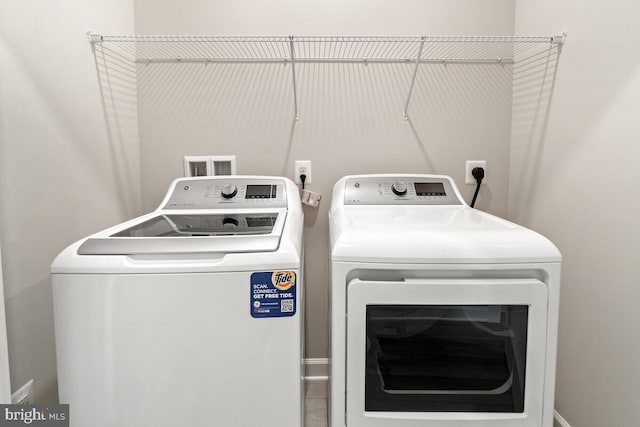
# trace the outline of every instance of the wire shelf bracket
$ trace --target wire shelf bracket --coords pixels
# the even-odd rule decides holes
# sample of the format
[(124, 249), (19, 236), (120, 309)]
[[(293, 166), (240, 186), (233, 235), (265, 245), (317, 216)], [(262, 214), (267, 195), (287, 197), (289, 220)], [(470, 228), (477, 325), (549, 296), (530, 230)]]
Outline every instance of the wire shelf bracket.
[(415, 63), (415, 66), (410, 86), (409, 91), (403, 112), (403, 119), (408, 121), (408, 109), (411, 97), (414, 87), (418, 71), (419, 66), (421, 62), (421, 58), (426, 38), (427, 37), (423, 37), (420, 45)]
[(295, 68), (295, 55), (294, 40), (294, 36), (289, 36), (290, 55), (291, 61), (291, 70), (293, 87), (294, 105), (294, 120), (299, 120), (298, 110), (297, 91), (296, 77)]

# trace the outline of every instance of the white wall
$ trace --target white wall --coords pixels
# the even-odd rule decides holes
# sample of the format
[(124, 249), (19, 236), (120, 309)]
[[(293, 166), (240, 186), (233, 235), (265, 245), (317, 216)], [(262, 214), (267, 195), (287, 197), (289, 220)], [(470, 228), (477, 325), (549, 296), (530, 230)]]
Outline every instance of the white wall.
[(0, 298), (2, 298), (0, 301), (0, 404), (6, 404), (11, 402), (10, 377), (8, 356), (8, 352), (6, 328), (6, 320), (4, 300), (4, 289), (2, 273), (2, 257), (1, 246), (0, 249)]
[[(401, 120), (413, 69), (412, 65), (299, 65), (298, 72), (299, 121), (294, 123), (290, 68), (278, 65), (144, 64), (139, 66), (138, 83), (143, 209), (156, 208), (171, 180), (182, 174), (182, 155), (236, 155), (239, 174), (293, 175), (294, 159), (311, 159), (314, 165), (311, 189), (324, 195), (320, 210), (305, 209), (305, 227), (307, 322), (307, 357), (328, 357), (327, 311), (329, 274), (328, 213), (332, 185), (345, 174), (398, 172), (450, 174), (460, 182), (463, 178), (465, 159), (487, 159), (490, 178), (479, 206), (501, 215), (507, 211), (511, 94), (511, 72), (509, 66), (422, 66), (410, 108), (411, 122)], [(136, 32), (140, 34), (183, 34), (334, 35), (513, 34), (513, 1), (445, 0), (420, 1), (362, 0), (355, 1), (281, 0), (271, 2), (191, 0), (184, 2), (136, 0)], [(463, 194), (470, 198), (474, 188), (462, 185)]]
[[(453, 78), (441, 70), (422, 71), (412, 105), (413, 123), (399, 121), (409, 72), (388, 67), (342, 70), (308, 67), (300, 72), (300, 121), (293, 126), (287, 70), (266, 67), (215, 76), (224, 102), (211, 106), (210, 115), (191, 122), (162, 121), (175, 112), (148, 89), (140, 103), (144, 210), (155, 207), (170, 180), (181, 173), (180, 156), (187, 154), (237, 154), (239, 173), (291, 174), (290, 163), (298, 157), (314, 160), (314, 189), (326, 195), (321, 211), (307, 211), (308, 292), (311, 326), (308, 356), (326, 356), (327, 229), (326, 212), (331, 184), (342, 174), (393, 170), (448, 173), (460, 180), (463, 160), (471, 156), (489, 159), (491, 180), (481, 208), (505, 214), (508, 193), (505, 178), (510, 172), (509, 215), (549, 236), (563, 250), (564, 262), (556, 407), (573, 426), (633, 426), (640, 417), (636, 398), (640, 383), (640, 345), (634, 329), (640, 322), (636, 302), (640, 300), (638, 248), (640, 203), (633, 186), (640, 176), (633, 163), (639, 154), (638, 99), (640, 92), (640, 56), (635, 42), (639, 37), (640, 4), (627, 0), (612, 5), (602, 0), (516, 1), (516, 34), (551, 34), (565, 28), (571, 34), (560, 61), (548, 118), (539, 122), (533, 138), (516, 136), (511, 146), (511, 168), (503, 129), (489, 131), (507, 114), (499, 108), (479, 135), (475, 126), (449, 111), (464, 106), (471, 115), (491, 100), (454, 91), (448, 110), (436, 111), (427, 91), (429, 78)], [(4, 0), (0, 17), (0, 234), (4, 252), (4, 278), (13, 389), (35, 377), (37, 401), (55, 401), (55, 360), (48, 266), (58, 250), (75, 239), (140, 212), (139, 161), (133, 110), (123, 119), (113, 104), (103, 66), (96, 64), (83, 34), (88, 27), (107, 33), (134, 33), (132, 0), (109, 2), (69, 0), (54, 2)], [(135, 0), (136, 33), (271, 34), (513, 34), (514, 5), (512, 1), (445, 0), (393, 2), (389, 0), (234, 2), (195, 0), (185, 2)], [(173, 87), (198, 86), (198, 75)], [(457, 76), (479, 78), (476, 71), (466, 74)], [(271, 89), (259, 88), (262, 82), (271, 82)], [(434, 124), (431, 112), (440, 113)], [(169, 70), (158, 81), (171, 77)]]
[(471, 34), (483, 35), (488, 34), (510, 35), (513, 31), (514, 3), (507, 0), (404, 0), (400, 2), (388, 0), (280, 0), (265, 2), (253, 0), (240, 0), (229, 2), (218, 0), (190, 0), (183, 2), (168, 0), (135, 0), (136, 31), (140, 34), (214, 34), (247, 35), (374, 35)]
[(516, 34), (542, 33), (567, 29), (569, 37), (561, 55), (547, 127), (536, 131), (538, 136), (527, 145), (521, 140), (513, 140), (511, 172), (511, 211), (515, 219), (544, 233), (558, 245), (563, 254), (563, 274), (556, 407), (570, 424), (577, 427), (636, 426), (640, 419), (638, 392), (640, 388), (640, 341), (638, 337), (640, 289), (640, 227), (640, 199), (637, 187), (640, 177), (637, 161), (640, 156), (640, 52), (637, 42), (640, 38), (640, 3), (633, 0), (623, 0), (613, 3), (600, 0), (548, 0), (528, 1), (518, 0), (516, 10)]
[[(72, 241), (108, 225), (140, 213), (137, 129), (120, 129), (120, 133), (109, 132), (99, 88), (95, 62), (85, 32), (89, 28), (107, 28), (113, 32), (133, 33), (133, 5), (131, 0), (102, 1), (88, 0), (67, 0), (52, 2), (29, 0), (3, 0), (0, 22), (0, 238), (2, 242), (6, 307), (12, 390), (15, 390), (31, 378), (35, 378), (35, 401), (52, 402), (57, 399), (55, 357), (49, 266), (55, 255)], [(135, 126), (135, 121), (125, 121), (123, 127)]]

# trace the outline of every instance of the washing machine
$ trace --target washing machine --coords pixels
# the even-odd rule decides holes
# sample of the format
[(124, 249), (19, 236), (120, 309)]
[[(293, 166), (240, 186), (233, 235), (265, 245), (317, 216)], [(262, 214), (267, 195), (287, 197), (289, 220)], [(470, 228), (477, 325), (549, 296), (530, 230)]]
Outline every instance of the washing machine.
[(334, 187), (330, 216), (331, 256), (331, 332), (330, 427), (551, 427), (553, 420), (561, 254), (550, 241), (533, 231), (467, 206), (451, 178), (437, 175), (361, 175), (342, 178)]
[(71, 245), (58, 256), (51, 266), (60, 403), (69, 403), (71, 427), (173, 427), (177, 426), (300, 427), (303, 419), (302, 390), (302, 238), (303, 218), (297, 186), (287, 178), (248, 176), (182, 178), (173, 182), (161, 206), (155, 211), (93, 235)]

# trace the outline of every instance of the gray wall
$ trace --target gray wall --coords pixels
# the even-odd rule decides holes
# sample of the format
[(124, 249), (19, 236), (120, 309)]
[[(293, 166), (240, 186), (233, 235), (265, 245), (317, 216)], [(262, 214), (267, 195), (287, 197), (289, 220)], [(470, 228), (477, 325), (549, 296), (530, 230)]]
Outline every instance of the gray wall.
[[(324, 196), (320, 209), (305, 209), (307, 328), (307, 357), (328, 357), (327, 321), (329, 270), (328, 226), (327, 211), (333, 184), (345, 174), (399, 172), (449, 174), (462, 184), (466, 159), (487, 159), (490, 177), (480, 207), (505, 216), (507, 210), (511, 100), (511, 67), (459, 65), (421, 67), (410, 109), (411, 121), (401, 120), (413, 69), (412, 65), (299, 65), (298, 72), (299, 121), (294, 122), (290, 68), (279, 65), (145, 64), (138, 66), (138, 84), (143, 210), (155, 209), (172, 179), (182, 175), (183, 155), (237, 155), (237, 173), (293, 176), (293, 162), (297, 159), (313, 160), (313, 183), (308, 187)], [(306, 2), (280, 0), (270, 2), (193, 0), (182, 2), (136, 0), (136, 31), (140, 34), (218, 34), (315, 35), (338, 34), (383, 35), (462, 34), (513, 34), (514, 3), (510, 1), (338, 1)], [(463, 194), (469, 199), (474, 188), (460, 184)]]
[(528, 140), (514, 138), (512, 149), (510, 211), (514, 219), (544, 233), (558, 245), (563, 254), (563, 277), (561, 301), (556, 407), (571, 425), (581, 427), (636, 426), (640, 419), (640, 368), (640, 341), (638, 337), (640, 289), (640, 227), (640, 201), (637, 186), (640, 181), (640, 170), (636, 164), (640, 154), (640, 53), (637, 42), (640, 38), (640, 3), (630, 0), (616, 2), (556, 0), (521, 1), (517, 2), (516, 31), (520, 34), (567, 29), (569, 37), (560, 59), (552, 98), (543, 95), (543, 103), (549, 102), (548, 120), (543, 114), (535, 127), (535, 137)]
[(108, 101), (103, 104), (93, 55), (84, 32), (89, 28), (107, 28), (115, 32), (133, 33), (133, 2), (129, 0), (103, 2), (91, 0), (67, 0), (52, 2), (29, 0), (3, 0), (0, 15), (0, 229), (12, 391), (31, 379), (35, 379), (35, 400), (41, 402), (57, 401), (55, 355), (49, 267), (55, 255), (72, 241), (108, 225), (140, 213), (140, 186), (137, 129), (134, 110), (127, 115), (122, 107), (118, 134), (108, 127), (115, 117)]

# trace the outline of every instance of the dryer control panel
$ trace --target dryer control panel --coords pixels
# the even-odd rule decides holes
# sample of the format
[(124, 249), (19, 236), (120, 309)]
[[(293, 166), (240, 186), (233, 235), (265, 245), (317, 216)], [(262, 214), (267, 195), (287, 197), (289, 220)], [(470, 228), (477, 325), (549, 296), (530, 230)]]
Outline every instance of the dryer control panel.
[(217, 178), (187, 179), (177, 181), (174, 187), (170, 189), (170, 195), (162, 209), (226, 209), (287, 208), (285, 185), (284, 181), (276, 179), (230, 178)]
[(455, 191), (453, 181), (447, 177), (437, 176), (413, 176), (409, 175), (403, 176), (379, 175), (377, 176), (355, 176), (346, 180), (344, 198), (344, 205), (463, 205)]

